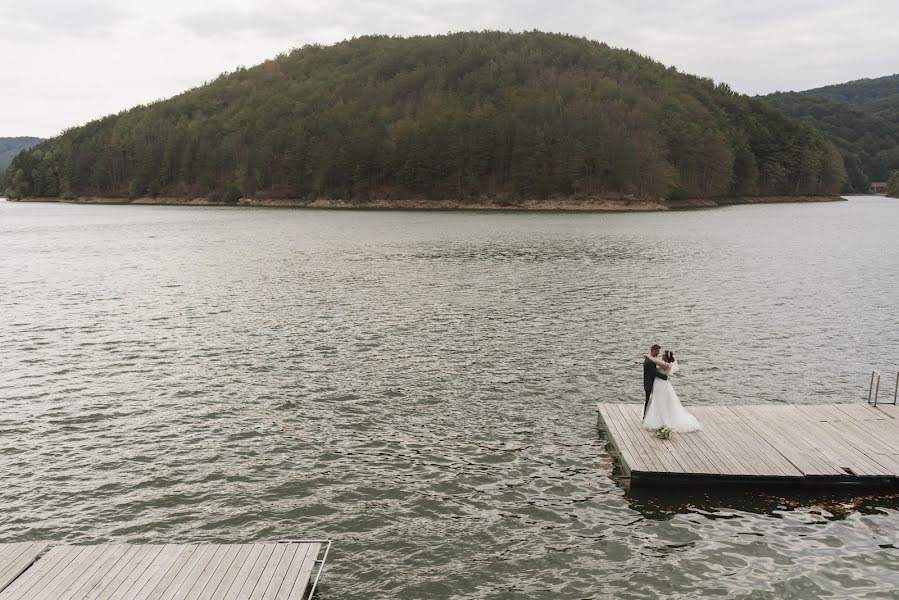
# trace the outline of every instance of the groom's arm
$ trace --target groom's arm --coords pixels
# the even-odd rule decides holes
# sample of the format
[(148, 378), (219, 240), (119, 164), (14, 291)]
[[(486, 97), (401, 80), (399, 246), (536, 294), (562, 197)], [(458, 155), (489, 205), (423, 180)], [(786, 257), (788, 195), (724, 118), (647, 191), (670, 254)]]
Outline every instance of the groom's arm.
[(663, 369), (670, 367), (670, 364), (662, 360), (657, 358), (650, 355), (644, 355), (646, 359), (650, 360), (653, 363), (658, 367)]

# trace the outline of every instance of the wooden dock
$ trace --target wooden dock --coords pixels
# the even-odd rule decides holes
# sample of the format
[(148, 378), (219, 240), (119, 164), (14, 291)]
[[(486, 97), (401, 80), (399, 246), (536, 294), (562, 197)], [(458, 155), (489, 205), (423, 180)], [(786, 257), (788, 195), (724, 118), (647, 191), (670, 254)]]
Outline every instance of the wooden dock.
[(0, 600), (305, 600), (312, 597), (331, 543), (324, 541), (301, 542), (287, 541), (255, 544), (78, 545), (49, 546), (42, 543), (0, 544)]
[(755, 482), (824, 485), (853, 483), (877, 485), (895, 485), (899, 480), (899, 410), (895, 405), (842, 404), (820, 405), (759, 405), (700, 407), (690, 406), (690, 410), (703, 424), (703, 431), (688, 433), (672, 433), (668, 440), (657, 439), (655, 432), (641, 427), (642, 405), (599, 403), (598, 408), (600, 426), (604, 430), (624, 476), (632, 482)]

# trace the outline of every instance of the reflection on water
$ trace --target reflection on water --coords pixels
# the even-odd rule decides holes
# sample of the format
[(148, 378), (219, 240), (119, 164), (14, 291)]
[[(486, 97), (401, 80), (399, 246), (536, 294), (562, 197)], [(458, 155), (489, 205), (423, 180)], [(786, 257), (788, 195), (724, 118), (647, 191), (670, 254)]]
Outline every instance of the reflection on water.
[(643, 486), (629, 489), (626, 497), (631, 508), (647, 518), (659, 520), (671, 519), (677, 514), (694, 511), (706, 514), (711, 518), (733, 518), (734, 513), (755, 513), (776, 517), (784, 512), (795, 511), (807, 513), (821, 519), (836, 520), (845, 519), (857, 513), (869, 515), (886, 515), (899, 510), (899, 493), (881, 488), (850, 487), (846, 489), (818, 489), (812, 488), (731, 484), (718, 487), (705, 485), (653, 486)]
[(227, 541), (328, 536), (336, 542), (320, 590), (320, 598), (895, 598), (898, 516), (895, 495), (859, 498), (731, 489), (626, 491), (613, 480), (613, 463), (596, 428), (595, 402), (642, 400), (639, 354), (655, 341), (678, 352), (683, 366), (674, 383), (687, 404), (863, 402), (870, 370), (899, 371), (899, 256), (894, 250), (899, 203), (884, 199), (857, 199), (847, 203), (740, 207), (683, 213), (633, 215), (431, 213), (0, 204), (0, 346), (4, 363), (0, 387), (0, 541), (39, 539), (73, 542)]

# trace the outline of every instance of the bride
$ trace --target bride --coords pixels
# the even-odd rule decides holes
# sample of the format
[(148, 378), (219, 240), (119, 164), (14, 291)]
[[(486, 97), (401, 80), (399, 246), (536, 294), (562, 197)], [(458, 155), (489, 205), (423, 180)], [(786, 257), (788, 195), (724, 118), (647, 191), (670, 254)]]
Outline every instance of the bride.
[(670, 376), (678, 371), (678, 365), (672, 352), (666, 351), (661, 358), (644, 355), (655, 364), (662, 373), (670, 377), (666, 380), (658, 378), (654, 380), (650, 402), (642, 423), (644, 427), (655, 430), (662, 426), (667, 426), (672, 432), (688, 432), (702, 430), (702, 425), (692, 414), (683, 407), (671, 383)]

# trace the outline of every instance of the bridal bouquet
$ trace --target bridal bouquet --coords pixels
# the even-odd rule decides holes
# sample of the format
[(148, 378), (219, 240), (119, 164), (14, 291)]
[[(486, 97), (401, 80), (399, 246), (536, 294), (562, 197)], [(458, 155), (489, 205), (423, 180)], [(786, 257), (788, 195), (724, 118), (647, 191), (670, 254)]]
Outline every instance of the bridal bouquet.
[(671, 431), (669, 427), (663, 425), (657, 429), (656, 434), (658, 438), (664, 440), (670, 438)]

